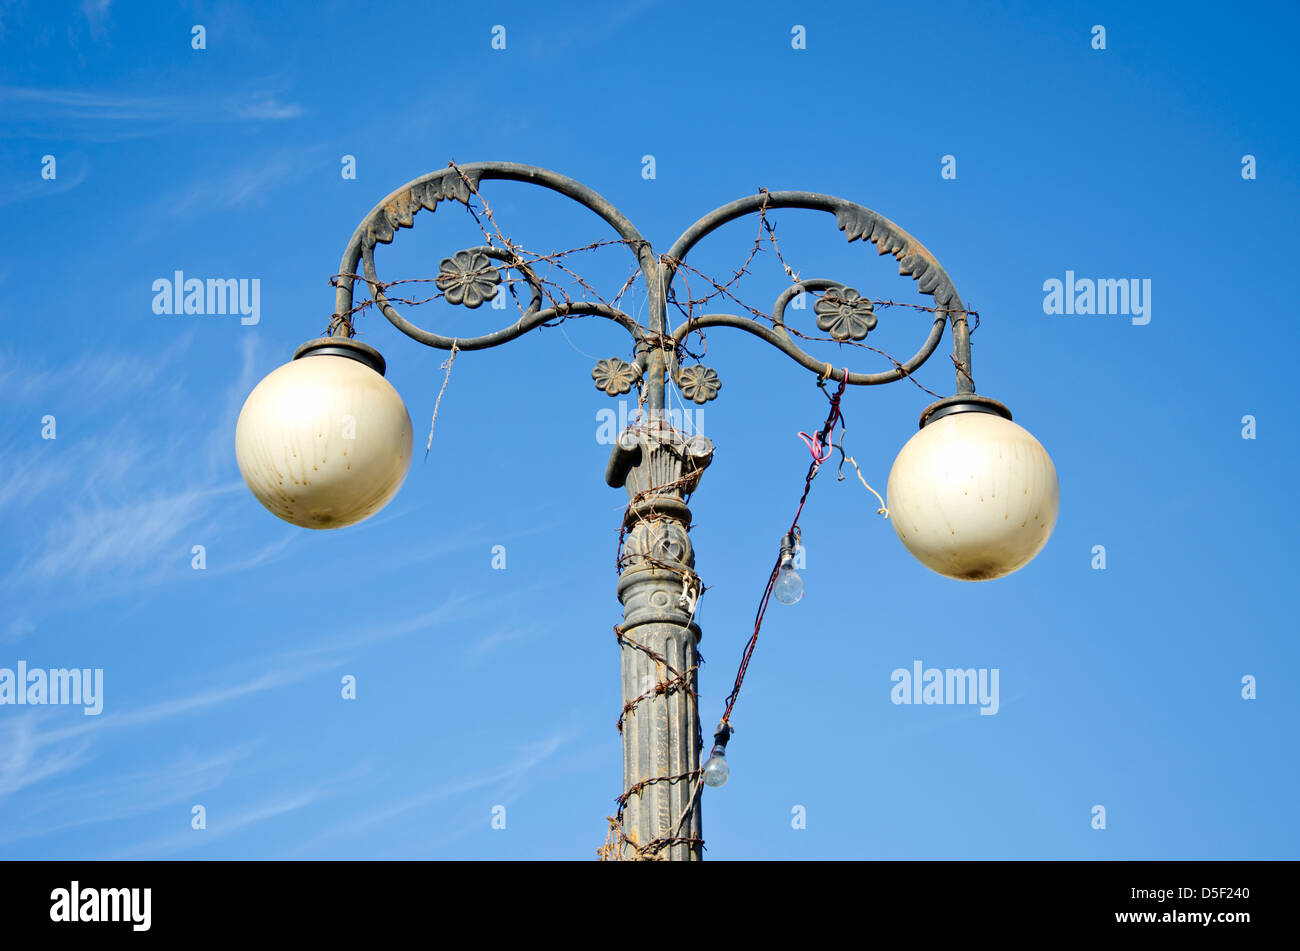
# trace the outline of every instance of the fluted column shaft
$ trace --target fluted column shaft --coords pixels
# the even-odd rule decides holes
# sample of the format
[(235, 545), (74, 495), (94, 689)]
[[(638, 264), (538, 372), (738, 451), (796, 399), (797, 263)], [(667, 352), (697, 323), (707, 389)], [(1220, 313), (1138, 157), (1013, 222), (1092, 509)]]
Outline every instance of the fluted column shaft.
[(623, 807), (624, 858), (695, 860), (702, 858), (702, 828), (697, 794), (701, 740), (696, 694), (700, 629), (692, 620), (700, 583), (694, 572), (694, 555), (688, 532), (691, 514), (685, 502), (712, 456), (712, 444), (701, 437), (687, 437), (661, 422), (625, 430), (611, 457), (607, 480), (626, 489), (630, 500), (625, 520), (618, 596), (624, 607), (624, 621), (619, 627), (624, 710), (622, 724), (624, 793), (629, 793)]

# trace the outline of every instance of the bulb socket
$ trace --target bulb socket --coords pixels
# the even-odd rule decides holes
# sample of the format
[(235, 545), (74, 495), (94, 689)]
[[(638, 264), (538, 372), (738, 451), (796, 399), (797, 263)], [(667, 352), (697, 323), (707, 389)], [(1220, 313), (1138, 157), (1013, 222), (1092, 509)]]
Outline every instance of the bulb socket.
[(977, 412), (998, 415), (1007, 420), (1012, 421), (1012, 414), (1008, 407), (996, 400), (986, 397), (973, 394), (965, 394), (945, 398), (927, 406), (920, 416), (919, 425), (920, 430), (943, 417), (968, 412)]
[(293, 354), (293, 361), (308, 356), (324, 355), (339, 356), (355, 360), (369, 367), (383, 377), (386, 370), (386, 362), (377, 349), (352, 338), (337, 336), (315, 338), (299, 346)]
[(718, 727), (714, 735), (714, 743), (710, 753), (710, 759), (714, 756), (720, 756), (725, 759), (726, 748), (733, 731), (731, 726), (728, 722), (724, 721), (719, 723)]
[(796, 530), (785, 534), (781, 539), (779, 562), (780, 567), (784, 567), (793, 561), (794, 554), (799, 544), (800, 538), (800, 533)]

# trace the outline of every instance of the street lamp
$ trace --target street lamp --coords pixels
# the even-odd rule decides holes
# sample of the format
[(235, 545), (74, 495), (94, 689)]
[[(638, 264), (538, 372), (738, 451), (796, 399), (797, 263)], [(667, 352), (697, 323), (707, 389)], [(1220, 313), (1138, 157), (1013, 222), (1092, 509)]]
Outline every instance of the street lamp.
[[(725, 783), (728, 722), (721, 723), (707, 769), (700, 765), (702, 744), (696, 694), (699, 630), (692, 608), (700, 590), (689, 533), (689, 500), (714, 452), (710, 440), (674, 429), (665, 417), (665, 387), (670, 379), (687, 399), (702, 404), (716, 398), (721, 385), (717, 372), (689, 359), (684, 343), (695, 330), (726, 325), (762, 338), (823, 379), (850, 385), (878, 385), (907, 378), (932, 355), (947, 326), (952, 326), (957, 393), (924, 409), (919, 430), (896, 457), (887, 488), (891, 520), (904, 546), (926, 566), (948, 577), (973, 581), (1002, 577), (1022, 567), (1043, 548), (1057, 519), (1058, 483), (1050, 457), (1000, 402), (974, 394), (967, 313), (948, 275), (929, 251), (896, 224), (858, 204), (808, 191), (763, 192), (720, 207), (693, 224), (665, 254), (657, 255), (628, 219), (595, 191), (555, 172), (515, 163), (477, 163), (434, 171), (389, 194), (359, 224), (342, 257), (330, 335), (307, 342), (256, 387), (241, 411), (235, 438), (239, 467), (252, 493), (275, 515), (298, 526), (321, 529), (355, 524), (378, 511), (399, 489), (411, 461), (410, 415), (384, 375), (385, 362), (375, 349), (352, 338), (353, 288), (359, 263), (373, 299), (395, 327), (419, 343), (446, 350), (479, 350), (503, 344), (549, 322), (577, 315), (603, 316), (625, 328), (634, 340), (634, 360), (601, 359), (591, 376), (610, 397), (640, 388), (648, 413), (619, 434), (606, 469), (606, 482), (628, 492), (618, 587), (625, 618), (616, 628), (622, 664), (624, 789), (611, 850), (619, 858), (700, 859), (702, 851), (699, 786)], [(375, 271), (374, 249), (443, 201), (469, 205), (487, 180), (526, 182), (566, 195), (603, 218), (636, 257), (648, 296), (648, 326), (605, 302), (567, 299), (544, 307), (545, 287), (525, 256), (508, 239), (457, 252), (442, 262), (436, 284), (448, 303), (474, 308), (497, 296), (504, 272), (515, 271), (530, 292), (520, 320), (494, 333), (463, 339), (443, 336), (413, 325), (395, 309)], [(738, 217), (780, 208), (810, 209), (832, 214), (849, 241), (866, 240), (898, 259), (899, 269), (935, 300), (929, 334), (914, 356), (888, 370), (867, 374), (834, 369), (799, 348), (785, 322), (786, 306), (802, 292), (821, 293), (814, 308), (817, 326), (839, 344), (860, 342), (876, 325), (873, 301), (835, 280), (805, 278), (783, 291), (764, 320), (722, 313), (694, 315), (673, 329), (666, 320), (666, 303), (687, 255), (704, 236)], [(778, 599), (792, 604), (803, 595), (792, 557), (798, 538), (786, 535), (773, 590)]]

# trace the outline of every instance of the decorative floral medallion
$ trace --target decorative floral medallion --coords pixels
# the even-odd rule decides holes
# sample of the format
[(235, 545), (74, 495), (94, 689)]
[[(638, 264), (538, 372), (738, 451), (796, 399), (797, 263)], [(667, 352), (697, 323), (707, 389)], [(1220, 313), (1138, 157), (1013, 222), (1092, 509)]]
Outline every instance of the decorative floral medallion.
[(450, 258), (443, 259), (440, 264), (440, 271), (435, 281), (436, 286), (443, 292), (447, 301), (455, 305), (463, 304), (467, 308), (476, 308), (486, 301), (493, 300), (498, 292), (501, 274), (486, 254), (481, 251), (462, 250)]
[(684, 396), (694, 402), (702, 404), (714, 399), (718, 394), (721, 384), (718, 374), (712, 369), (697, 364), (682, 368), (677, 372), (676, 381)]
[(862, 297), (854, 288), (844, 287), (839, 289), (829, 289), (814, 306), (817, 328), (829, 333), (832, 338), (838, 341), (861, 340), (878, 325), (872, 302)]
[(632, 386), (641, 377), (641, 371), (637, 366), (617, 358), (599, 360), (592, 372), (596, 387), (611, 396), (615, 396), (629, 392)]

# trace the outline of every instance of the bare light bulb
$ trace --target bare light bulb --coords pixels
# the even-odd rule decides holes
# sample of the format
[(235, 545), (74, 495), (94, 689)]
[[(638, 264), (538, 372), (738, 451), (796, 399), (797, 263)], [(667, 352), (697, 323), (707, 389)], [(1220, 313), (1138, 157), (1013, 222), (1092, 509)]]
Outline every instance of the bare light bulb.
[(803, 597), (804, 591), (802, 579), (793, 567), (793, 558), (787, 557), (782, 562), (778, 572), (778, 576), (773, 588), (773, 594), (779, 602), (786, 604), (795, 604)]
[(716, 788), (723, 786), (729, 778), (729, 767), (722, 753), (716, 752), (707, 762), (704, 768), (704, 781), (706, 785)]

